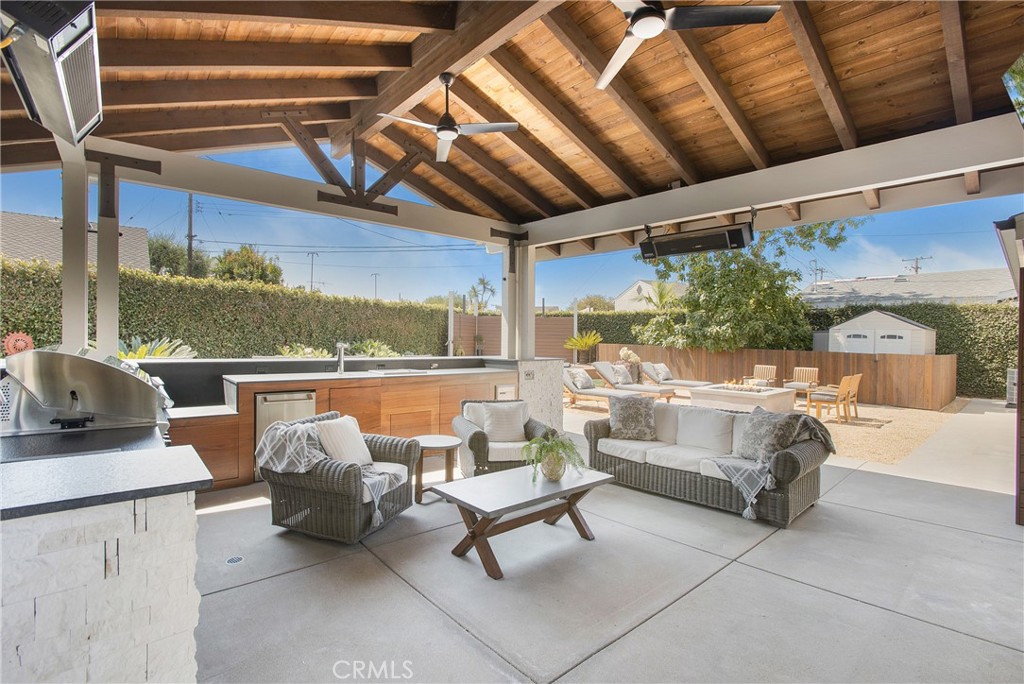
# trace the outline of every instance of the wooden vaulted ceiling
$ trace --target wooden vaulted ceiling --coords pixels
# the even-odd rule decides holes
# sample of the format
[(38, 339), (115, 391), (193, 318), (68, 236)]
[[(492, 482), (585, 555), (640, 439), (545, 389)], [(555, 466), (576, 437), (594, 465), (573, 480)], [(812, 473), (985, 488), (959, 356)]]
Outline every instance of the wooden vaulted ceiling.
[[(427, 156), (402, 181), (443, 207), (516, 222), (550, 216), (918, 133), (1010, 111), (1011, 105), (999, 78), (1024, 49), (1024, 5), (1019, 2), (782, 2), (782, 9), (768, 24), (666, 33), (645, 42), (606, 91), (595, 90), (594, 81), (621, 39), (627, 22), (611, 2), (101, 2), (97, 3), (105, 120), (94, 134), (170, 150), (197, 151), (292, 143), (271, 111), (298, 111), (313, 137), (332, 141), (336, 155), (348, 149), (353, 135), (366, 142), (366, 158), (385, 169), (415, 150)], [(0, 162), (5, 168), (56, 160), (56, 150), (45, 131), (28, 121), (5, 72), (0, 77)], [(434, 136), (426, 130), (378, 119), (379, 111), (435, 123), (445, 104), (436, 76), (446, 69), (457, 72), (450, 106), (458, 122), (519, 121), (520, 131), (458, 138), (446, 165), (433, 162)], [(865, 192), (866, 209), (878, 198)], [(799, 206), (787, 208), (798, 221)]]

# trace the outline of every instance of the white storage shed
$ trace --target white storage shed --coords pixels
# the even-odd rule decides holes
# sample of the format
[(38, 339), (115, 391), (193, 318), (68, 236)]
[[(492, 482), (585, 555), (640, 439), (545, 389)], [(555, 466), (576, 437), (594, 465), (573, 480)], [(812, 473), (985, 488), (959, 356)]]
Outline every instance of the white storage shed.
[(858, 353), (923, 354), (935, 354), (936, 344), (936, 330), (901, 316), (886, 312), (875, 310), (851, 319), (829, 329), (829, 351), (834, 352)]

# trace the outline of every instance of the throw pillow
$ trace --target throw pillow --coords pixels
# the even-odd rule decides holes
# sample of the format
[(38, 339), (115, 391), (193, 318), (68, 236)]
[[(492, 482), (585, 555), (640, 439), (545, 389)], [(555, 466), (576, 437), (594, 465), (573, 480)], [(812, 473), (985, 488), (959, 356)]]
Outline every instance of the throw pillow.
[(615, 378), (615, 385), (624, 384), (632, 384), (633, 380), (628, 370), (621, 366), (616, 366), (618, 365), (612, 367)]
[(516, 401), (488, 404), (484, 404), (484, 430), (490, 441), (505, 442), (525, 441), (524, 422), (524, 410), (525, 402)]
[(585, 370), (577, 368), (569, 368), (568, 372), (574, 384), (577, 389), (594, 389), (594, 384), (590, 376)]
[(640, 396), (630, 396), (628, 397), (611, 397), (610, 402), (610, 438), (617, 439), (651, 441), (656, 440), (655, 417), (655, 403), (653, 398)]
[(760, 407), (755, 407), (747, 421), (734, 452), (738, 457), (767, 463), (775, 453), (788, 447), (793, 443), (802, 414), (796, 413), (775, 413), (767, 411)]
[(321, 444), (325, 453), (333, 459), (348, 462), (353, 462), (361, 466), (374, 464), (371, 455), (360, 430), (357, 420), (352, 416), (344, 416), (338, 419), (316, 422)]
[(662, 382), (673, 379), (672, 373), (666, 364), (658, 363), (660, 364), (654, 364), (655, 374), (656, 379), (658, 382)]

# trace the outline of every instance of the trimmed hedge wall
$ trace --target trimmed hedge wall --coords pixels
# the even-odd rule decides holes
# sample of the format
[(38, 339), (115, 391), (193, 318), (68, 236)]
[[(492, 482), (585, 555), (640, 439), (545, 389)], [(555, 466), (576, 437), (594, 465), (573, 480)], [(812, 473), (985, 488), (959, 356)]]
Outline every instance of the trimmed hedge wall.
[[(137, 335), (145, 339), (163, 337), (180, 338), (203, 358), (275, 355), (279, 345), (295, 343), (332, 350), (337, 340), (379, 339), (398, 351), (432, 355), (444, 353), (447, 315), (445, 308), (317, 294), (271, 285), (154, 275), (145, 271), (122, 269), (120, 283), (122, 340)], [(937, 354), (958, 354), (958, 395), (996, 397), (1005, 395), (1005, 369), (1017, 366), (1017, 308), (1013, 305), (955, 305), (922, 303), (893, 306), (857, 306), (811, 310), (808, 315), (812, 328), (819, 331), (873, 309), (892, 312), (937, 329)], [(21, 329), (32, 335), (38, 347), (58, 343), (61, 335), (61, 266), (1, 259), (0, 264), (0, 335)], [(609, 344), (635, 344), (631, 326), (651, 320), (654, 312), (595, 312), (578, 314), (580, 331), (597, 330)], [(90, 309), (94, 301), (94, 275), (90, 282)], [(566, 316), (572, 313), (552, 312), (550, 316)]]

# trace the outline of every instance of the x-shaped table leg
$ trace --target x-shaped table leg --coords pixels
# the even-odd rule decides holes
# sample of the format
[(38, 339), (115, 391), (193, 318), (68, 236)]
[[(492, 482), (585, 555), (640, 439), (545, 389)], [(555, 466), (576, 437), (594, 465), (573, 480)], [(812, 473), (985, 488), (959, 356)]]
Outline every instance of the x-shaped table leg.
[(566, 504), (566, 509), (545, 519), (544, 522), (551, 525), (555, 524), (561, 519), (563, 515), (568, 514), (577, 531), (582, 538), (589, 540), (594, 540), (594, 536), (588, 525), (582, 516), (576, 505), (578, 501), (584, 497), (590, 490), (585, 490), (571, 495), (565, 498)]
[(464, 556), (471, 547), (475, 547), (479, 558), (488, 576), (494, 579), (501, 579), (503, 574), (487, 538), (487, 532), (500, 518), (478, 518), (474, 512), (459, 506), (459, 510), (467, 529), (467, 534), (452, 551), (453, 555), (460, 557)]

